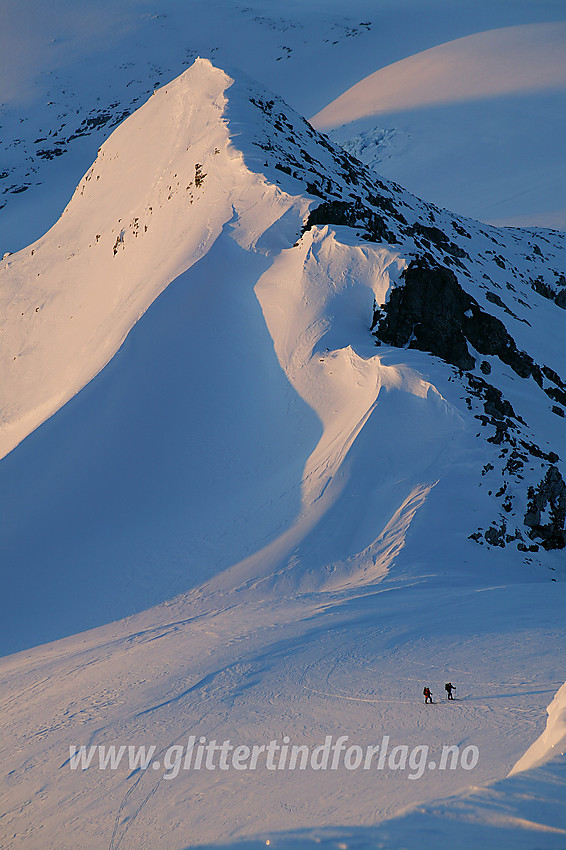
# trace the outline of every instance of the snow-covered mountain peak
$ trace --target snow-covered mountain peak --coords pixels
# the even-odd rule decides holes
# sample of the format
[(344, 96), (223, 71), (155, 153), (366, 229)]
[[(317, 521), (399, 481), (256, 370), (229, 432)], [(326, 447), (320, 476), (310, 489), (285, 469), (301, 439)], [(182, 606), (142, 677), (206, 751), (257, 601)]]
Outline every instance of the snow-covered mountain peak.
[[(5, 258), (0, 271), (0, 283), (4, 314), (9, 317), (2, 338), (2, 355), (9, 364), (2, 388), (2, 455), (8, 451), (87, 383), (109, 361), (133, 325), (164, 287), (206, 252), (226, 222), (234, 218), (233, 208), (246, 207), (250, 183), (259, 182), (243, 167), (241, 154), (232, 147), (223, 113), (226, 105), (225, 90), (233, 81), (203, 58), (170, 84), (155, 92), (148, 102), (122, 124), (100, 148), (96, 161), (84, 176), (58, 222), (43, 238), (17, 254)], [(265, 224), (271, 215), (266, 208), (262, 215)]]
[(357, 181), (349, 157), (332, 146), (280, 100), (245, 78), (239, 83), (205, 59), (198, 59), (184, 74), (157, 91), (105, 141), (56, 225), (32, 246), (5, 258), (0, 273), (0, 289), (4, 314), (9, 317), (0, 343), (7, 367), (1, 398), (2, 456), (11, 449), (94, 377), (115, 353), (133, 325), (162, 290), (206, 253), (228, 221), (236, 239), (245, 249), (255, 245), (292, 206), (297, 208), (291, 224), (280, 235), (274, 232), (262, 242), (261, 252), (270, 252), (270, 237), (278, 249), (296, 241), (311, 199), (307, 193), (328, 191), (330, 197), (346, 197), (349, 177)]
[[(111, 216), (118, 210), (127, 215), (129, 205), (135, 209), (150, 199), (159, 204), (174, 198), (173, 189), (177, 184), (170, 185), (175, 175), (186, 184), (183, 190), (190, 192), (186, 185), (194, 187), (194, 158), (200, 154), (202, 159), (220, 143), (225, 148), (227, 138), (220, 120), (226, 102), (224, 91), (233, 82), (224, 72), (215, 68), (207, 59), (197, 59), (191, 68), (167, 85), (155, 91), (148, 101), (119, 126), (102, 145), (95, 163), (78, 186), (67, 211), (75, 211), (75, 206), (82, 197), (87, 201), (93, 198), (102, 205), (101, 212)], [(109, 185), (101, 187), (94, 184), (104, 177)]]
[[(3, 583), (3, 652), (26, 650), (3, 660), (7, 802), (0, 843), (90, 847), (185, 846), (265, 832), (261, 844), (283, 842), (273, 831), (320, 823), (368, 824), (407, 805), (452, 793), (473, 781), (469, 770), (427, 770), (416, 784), (390, 759), (387, 774), (356, 770), (250, 772), (181, 769), (173, 787), (161, 770), (188, 735), (260, 744), (278, 739), (316, 746), (330, 733), (373, 747), (382, 733), (399, 750), (456, 743), (481, 749), (474, 784), (504, 776), (532, 741), (548, 699), (564, 678), (557, 665), (562, 639), (566, 490), (563, 457), (566, 369), (563, 346), (566, 292), (564, 235), (555, 231), (497, 229), (449, 213), (385, 180), (321, 135), (279, 98), (251, 80), (198, 59), (181, 77), (159, 90), (106, 141), (57, 224), (39, 241), (1, 263), (4, 457), (0, 464)], [(130, 741), (156, 747), (151, 769), (70, 770), (69, 745), (126, 745)], [(549, 736), (535, 752), (536, 759), (562, 738), (561, 701)], [(458, 702), (438, 700), (443, 681), (454, 681)], [(423, 684), (432, 685), (436, 705), (422, 706)]]
[[(113, 618), (167, 597), (231, 567), (231, 583), (246, 585), (261, 575), (262, 588), (364, 585), (386, 574), (413, 537), (414, 518), (429, 512), (444, 532), (434, 536), (436, 560), (451, 563), (473, 558), (469, 547), (521, 552), (545, 572), (553, 557), (539, 551), (563, 547), (566, 499), (559, 445), (566, 395), (566, 364), (554, 340), (562, 333), (564, 317), (564, 238), (555, 231), (498, 230), (441, 210), (380, 177), (317, 132), (279, 98), (245, 77), (224, 72), (202, 58), (173, 82), (159, 90), (107, 139), (57, 224), (37, 243), (4, 260), (0, 281), (5, 320), (1, 342), (6, 371), (1, 400), (4, 455), (31, 433), (5, 466), (14, 495), (7, 520), (10, 557), (18, 557), (23, 521), (30, 511), (27, 478), (37, 446), (48, 441), (37, 462), (65, 445), (68, 428), (74, 445), (96, 441), (101, 458), (94, 477), (88, 454), (66, 460), (69, 474), (49, 509), (61, 517), (73, 502), (78, 463), (98, 511), (109, 565), (120, 546), (130, 547), (120, 512), (142, 517), (149, 539), (135, 558), (144, 577), (133, 603), (128, 583), (116, 593)], [(62, 574), (74, 567), (77, 532), (50, 553)], [(146, 553), (165, 546), (175, 567), (158, 577)], [(212, 530), (219, 505), (233, 533), (218, 537)], [(477, 508), (454, 507), (472, 480)], [(83, 570), (107, 557), (94, 550), (80, 559)], [(115, 499), (99, 500), (108, 480), (116, 480)], [(243, 478), (250, 483), (246, 498), (235, 499)], [(37, 516), (50, 527), (39, 499)], [(92, 623), (105, 616), (93, 604)], [(144, 486), (134, 486), (141, 469)], [(416, 563), (408, 548), (406, 564)]]

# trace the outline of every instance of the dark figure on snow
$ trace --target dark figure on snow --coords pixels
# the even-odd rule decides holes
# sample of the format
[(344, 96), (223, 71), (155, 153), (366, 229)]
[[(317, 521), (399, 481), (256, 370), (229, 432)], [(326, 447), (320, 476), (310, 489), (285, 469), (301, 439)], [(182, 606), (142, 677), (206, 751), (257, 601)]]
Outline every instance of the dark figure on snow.
[(429, 700), (431, 704), (433, 703), (432, 696), (430, 689), (431, 688), (425, 687), (423, 691), (423, 692), (425, 699), (424, 701), (426, 705)]
[(453, 684), (449, 682), (445, 684), (445, 689), (448, 695), (448, 700), (454, 700), (454, 698), (452, 694), (452, 692), (455, 688), (456, 687), (452, 685)]

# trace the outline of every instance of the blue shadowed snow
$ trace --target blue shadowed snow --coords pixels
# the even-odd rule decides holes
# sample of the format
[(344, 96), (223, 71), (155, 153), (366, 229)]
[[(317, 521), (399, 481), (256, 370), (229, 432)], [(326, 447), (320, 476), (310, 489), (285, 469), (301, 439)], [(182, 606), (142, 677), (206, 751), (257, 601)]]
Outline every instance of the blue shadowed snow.
[(303, 466), (322, 433), (317, 417), (292, 389), (279, 365), (253, 287), (267, 261), (240, 248), (224, 230), (208, 255), (168, 287), (133, 329), (120, 351), (94, 380), (1, 463), (0, 484), (5, 506), (2, 512), (2, 561), (6, 568), (3, 584), (2, 653), (51, 640), (139, 611), (194, 586), (268, 542), (292, 521), (298, 509)]

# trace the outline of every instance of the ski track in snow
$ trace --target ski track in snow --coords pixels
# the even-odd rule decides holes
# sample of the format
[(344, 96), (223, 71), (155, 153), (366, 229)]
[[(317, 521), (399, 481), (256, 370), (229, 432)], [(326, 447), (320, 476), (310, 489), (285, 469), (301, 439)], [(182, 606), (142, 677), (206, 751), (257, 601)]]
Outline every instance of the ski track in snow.
[[(406, 265), (406, 245), (362, 244), (342, 225), (317, 225), (299, 235), (308, 210), (320, 202), (264, 162), (264, 149), (238, 149), (239, 130), (249, 121), (249, 90), (201, 59), (186, 75), (161, 89), (105, 143), (57, 225), (35, 244), (2, 262), (6, 323), (2, 338), (6, 363), (3, 480), (11, 496), (4, 515), (7, 562), (19, 564), (5, 588), (19, 653), (1, 659), (5, 804), (0, 819), (0, 841), (7, 848), (174, 848), (218, 842), (287, 847), (418, 846), (418, 823), (477, 817), (505, 837), (499, 846), (520, 847), (527, 831), (564, 841), (548, 787), (562, 787), (558, 760), (539, 765), (563, 739), (542, 735), (545, 709), (564, 680), (564, 584), (547, 580), (564, 566), (557, 553), (520, 557), (516, 548), (485, 550), (467, 539), (471, 525), (488, 527), (493, 501), (461, 497), (480, 488), (486, 455), (451, 368), (420, 351), (377, 348), (368, 332), (374, 303), (383, 303)], [(478, 745), (481, 760), (472, 773), (430, 771), (414, 783), (400, 772), (185, 771), (169, 782), (158, 770), (69, 770), (70, 744), (155, 744), (157, 761), (191, 734), (258, 745), (288, 734), (293, 744), (317, 745), (344, 732), (356, 745), (376, 744), (384, 733), (408, 746)], [(509, 322), (520, 347), (561, 373), (562, 313), (529, 287), (527, 276), (561, 263), (560, 234), (488, 232), (467, 221), (472, 234), (461, 239), (491, 282), (473, 291)], [(564, 444), (557, 418), (536, 387), (491, 357), (494, 383), (503, 387), (544, 448)], [(372, 69), (352, 59), (370, 24), (343, 29), (339, 12), (326, 23), (320, 37), (338, 35), (353, 84)], [(302, 24), (290, 35), (287, 19), (255, 18), (245, 9), (246, 25), (272, 30), (299, 52)], [(407, 215), (428, 215), (452, 235), (450, 214), (403, 197)], [(525, 274), (510, 290), (494, 252), (500, 250)], [(550, 814), (547, 825), (523, 811), (542, 787)], [(270, 73), (292, 90), (304, 78), (304, 61), (289, 75)], [(524, 776), (506, 776), (533, 742)], [(488, 201), (495, 206), (522, 197), (510, 187)], [(407, 36), (416, 56), (426, 48), (415, 27)], [(449, 678), (457, 684), (454, 705), (440, 698)], [(504, 463), (493, 445), (492, 489)], [(561, 735), (562, 697), (556, 699), (552, 716)], [(336, 97), (337, 78), (328, 75), (323, 96)], [(257, 62), (276, 61), (269, 38)], [(328, 69), (338, 64), (320, 44), (317, 53)], [(399, 145), (397, 164), (410, 165), (410, 148)], [(432, 687), (435, 705), (422, 705), (422, 685)], [(446, 22), (446, 40), (470, 34)], [(476, 835), (469, 823), (462, 831), (462, 847)], [(27, 209), (17, 193), (5, 210)], [(494, 286), (506, 302), (493, 308)], [(98, 526), (107, 530), (105, 541), (91, 532)], [(412, 813), (381, 823), (412, 805)], [(328, 827), (321, 839), (308, 830)]]
[[(40, 696), (44, 715), (63, 713), (80, 692), (91, 708), (83, 717), (78, 743), (137, 741), (157, 744), (156, 759), (171, 745), (184, 743), (190, 734), (261, 744), (287, 733), (295, 743), (322, 743), (325, 734), (349, 734), (352, 743), (375, 743), (388, 733), (394, 743), (479, 745), (483, 760), (472, 776), (474, 784), (508, 772), (522, 743), (541, 731), (541, 712), (558, 686), (558, 678), (548, 678), (550, 658), (560, 652), (562, 603), (547, 594), (546, 634), (529, 642), (525, 628), (521, 662), (514, 651), (516, 622), (532, 609), (517, 586), (514, 603), (500, 606), (473, 588), (444, 593), (444, 633), (426, 619), (436, 592), (384, 579), (374, 593), (311, 594), (286, 601), (246, 603), (221, 611), (211, 601), (200, 600), (211, 612), (183, 618), (182, 612), (199, 606), (197, 597), (139, 615), (121, 626), (106, 627), (53, 646), (59, 658), (53, 662), (49, 685)], [(81, 788), (91, 802), (82, 819), (82, 840), (86, 839), (91, 821), (107, 847), (136, 847), (145, 834), (161, 846), (182, 846), (182, 837), (154, 830), (156, 813), (166, 806), (174, 823), (182, 823), (185, 808), (205, 794), (210, 808), (199, 816), (193, 840), (200, 841), (211, 831), (227, 830), (226, 837), (259, 830), (253, 805), (239, 829), (236, 811), (241, 775), (229, 771), (218, 786), (213, 773), (190, 771), (169, 782), (151, 768), (129, 778), (127, 770), (66, 772), (63, 758), (71, 737), (76, 742), (78, 714), (68, 727), (52, 722), (41, 740), (37, 727), (36, 694), (21, 692), (11, 711), (3, 707), (6, 724), (41, 757), (28, 763), (33, 773), (10, 772), (8, 784), (16, 800), (22, 790), (31, 801), (30, 824), (46, 787), (53, 805)], [(340, 772), (335, 776), (318, 774), (314, 785), (326, 800), (327, 817), (338, 806), (343, 824), (371, 823), (410, 803), (443, 796), (469, 784), (470, 776), (431, 774), (414, 783), (391, 772), (379, 777), (379, 804), (367, 774)], [(261, 770), (248, 781), (265, 789), (261, 811), (272, 832), (286, 828), (279, 814), (283, 800), (293, 808), (295, 826), (309, 826), (311, 808), (303, 794), (314, 778), (291, 772), (273, 789), (272, 775)], [(46, 651), (40, 648), (7, 660), (15, 670), (5, 685), (15, 689)], [(437, 699), (446, 678), (456, 680), (458, 701), (422, 706), (422, 681), (430, 683)], [(505, 658), (514, 657), (515, 680), (506, 683), (493, 676)], [(72, 824), (66, 820), (57, 827), (70, 846), (76, 846)], [(400, 619), (407, 607), (413, 612), (411, 635)], [(483, 639), (473, 635), (473, 624), (481, 620), (487, 632)], [(531, 613), (533, 636), (540, 632), (535, 613)], [(215, 814), (219, 806), (226, 807), (221, 826)], [(123, 657), (127, 659), (128, 681), (123, 681)], [(40, 845), (31, 832), (28, 846)], [(113, 800), (110, 812), (103, 814), (108, 799)], [(462, 622), (462, 606), (471, 609)]]

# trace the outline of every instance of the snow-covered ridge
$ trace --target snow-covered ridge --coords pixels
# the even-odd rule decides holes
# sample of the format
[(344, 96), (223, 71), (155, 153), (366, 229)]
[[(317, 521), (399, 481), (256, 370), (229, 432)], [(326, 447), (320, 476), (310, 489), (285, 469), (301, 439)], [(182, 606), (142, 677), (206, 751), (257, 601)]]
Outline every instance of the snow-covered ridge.
[[(86, 174), (57, 224), (31, 247), (5, 259), (0, 270), (0, 287), (4, 322), (1, 345), (5, 370), (1, 400), (2, 456), (90, 381), (116, 352), (132, 326), (162, 290), (206, 252), (226, 222), (232, 218), (232, 196), (236, 186), (242, 199), (251, 178), (231, 146), (222, 116), (225, 104), (223, 92), (232, 80), (203, 59), (170, 85), (156, 92), (146, 104), (118, 128), (101, 148), (96, 161)], [(263, 212), (268, 225), (270, 215), (268, 198)], [(273, 214), (276, 218), (286, 202), (281, 200)]]
[[(4, 337), (12, 443), (28, 434), (0, 463), (2, 530), (4, 651), (27, 649), (2, 661), (3, 751), (8, 804), (0, 825), (2, 844), (94, 847), (185, 846), (190, 811), (190, 841), (205, 843), (289, 829), (334, 824), (353, 837), (404, 806), (443, 797), (471, 783), (467, 772), (427, 771), (419, 786), (392, 769), (376, 794), (375, 773), (337, 772), (254, 773), (181, 772), (173, 790), (158, 771), (70, 771), (68, 744), (155, 743), (159, 758), (189, 732), (262, 743), (283, 735), (314, 746), (339, 727), (367, 746), (385, 731), (406, 744), (474, 743), (482, 752), (474, 783), (503, 778), (539, 731), (543, 709), (565, 677), (556, 668), (563, 632), (562, 576), (565, 493), (562, 470), (564, 387), (564, 239), (558, 232), (496, 230), (436, 208), (364, 168), (261, 86), (199, 61), (124, 123), (104, 145), (59, 223), (38, 243), (3, 261), (2, 282), (9, 304)], [(447, 680), (457, 683), (455, 703), (437, 700)], [(422, 706), (423, 678), (434, 689), (435, 706)]]
[[(372, 327), (377, 338), (391, 345), (430, 351), (468, 374), (463, 378), (470, 396), (466, 402), (482, 425), (496, 429), (486, 434), (488, 441), (501, 446), (497, 495), (506, 497), (498, 519), (473, 534), (478, 542), (504, 546), (513, 541), (526, 552), (521, 522), (509, 529), (509, 521), (519, 514), (530, 530), (529, 535), (542, 538), (545, 548), (563, 547), (566, 493), (559, 471), (553, 466), (560, 458), (559, 428), (555, 417), (563, 417), (566, 400), (565, 365), (554, 342), (563, 331), (566, 302), (566, 278), (564, 272), (564, 235), (555, 231), (527, 231), (490, 228), (420, 201), (391, 181), (383, 180), (343, 151), (332, 146), (278, 99), (256, 94), (249, 102), (263, 113), (259, 134), (244, 155), (253, 168), (260, 167), (290, 192), (305, 191), (323, 200), (312, 207), (302, 232), (319, 225), (343, 225), (355, 229), (358, 240), (389, 245), (398, 254), (400, 285), (393, 295), (386, 285), (385, 299), (378, 289)], [(530, 415), (524, 406), (524, 381), (533, 405), (552, 413), (542, 431), (529, 426)], [(540, 477), (524, 486), (524, 467), (533, 461), (544, 469)], [(541, 334), (532, 313), (537, 311), (548, 332)], [(507, 377), (509, 368), (521, 381), (512, 388)], [(559, 518), (555, 530), (548, 511)], [(484, 475), (494, 466), (487, 462)]]
[(566, 744), (566, 682), (558, 691), (547, 709), (548, 718), (546, 728), (541, 735), (518, 761), (510, 772), (510, 776), (537, 767), (553, 758), (564, 756), (564, 748)]
[[(273, 255), (273, 248), (262, 234), (293, 209), (287, 245), (292, 246), (303, 220), (302, 251), (313, 227), (344, 225), (355, 230), (359, 244), (382, 243), (389, 257), (381, 268), (396, 269), (392, 280), (426, 266), (430, 291), (422, 304), (399, 321), (397, 301), (395, 321), (376, 310), (372, 319), (376, 334), (387, 343), (432, 351), (460, 369), (471, 370), (467, 390), (481, 401), (477, 419), (495, 428), (491, 441), (510, 445), (502, 450), (498, 492), (506, 495), (505, 512), (523, 519), (552, 546), (562, 544), (563, 515), (560, 475), (549, 471), (559, 457), (552, 435), (566, 399), (565, 369), (552, 342), (563, 326), (566, 287), (563, 234), (497, 230), (457, 217), (419, 200), (393, 183), (383, 180), (315, 131), (307, 122), (252, 81), (234, 79), (200, 59), (186, 73), (162, 89), (112, 134), (78, 187), (60, 221), (40, 241), (4, 262), (2, 296), (7, 317), (1, 345), (8, 367), (1, 407), (4, 455), (94, 377), (119, 348), (130, 329), (164, 288), (205, 254), (225, 225), (232, 221), (235, 239), (246, 249)], [(508, 366), (529, 386), (530, 397), (539, 398), (551, 415), (539, 435), (534, 435), (520, 392), (515, 402), (515, 385), (507, 389), (485, 376)], [(374, 251), (368, 252), (365, 272), (375, 305), (385, 305), (391, 285), (389, 272), (371, 272)], [(524, 546), (520, 522), (509, 530), (504, 513), (487, 530), (485, 541), (499, 545), (509, 538)], [(444, 328), (431, 329), (449, 289), (460, 304)], [(527, 486), (517, 486), (530, 456), (547, 462), (545, 471)], [(541, 512), (556, 501), (557, 531), (546, 532)], [(532, 308), (544, 315), (549, 334), (539, 335)], [(550, 496), (548, 475), (559, 476)], [(290, 366), (277, 350), (288, 376)], [(272, 328), (277, 349), (278, 329)]]
[[(379, 533), (367, 517), (345, 552), (337, 558), (329, 537), (327, 545), (332, 581), (366, 581), (383, 574), (403, 544), (413, 517), (452, 461), (449, 452), (441, 462), (440, 445), (458, 446), (464, 432), (481, 459), (473, 474), (481, 508), (474, 524), (466, 511), (460, 532), (469, 546), (512, 547), (531, 557), (543, 547), (563, 547), (565, 494), (560, 468), (560, 433), (566, 400), (564, 355), (556, 343), (564, 327), (564, 236), (557, 232), (492, 229), (422, 202), (396, 184), (382, 179), (317, 132), (280, 99), (250, 80), (229, 75), (201, 59), (175, 81), (159, 90), (114, 132), (83, 179), (59, 222), (40, 241), (4, 261), (0, 279), (5, 319), (1, 345), (7, 374), (2, 386), (3, 452), (9, 451), (83, 388), (112, 358), (136, 322), (171, 283), (198, 265), (230, 240), (242, 249), (241, 264), (259, 263), (262, 271), (250, 273), (278, 362), (293, 389), (321, 423), (323, 436), (300, 451), (300, 509), (284, 534), (275, 540), (275, 513), (259, 538), (269, 542), (266, 552), (247, 540), (239, 556), (253, 555), (243, 572), (253, 574), (258, 557), (264, 570), (287, 573), (287, 555), (339, 501), (349, 478), (350, 449), (377, 428), (376, 439), (391, 440), (385, 412), (395, 398), (424, 399), (429, 423), (418, 438), (407, 430), (392, 471), (374, 468), (383, 489), (375, 503)], [(433, 353), (443, 361), (413, 360), (414, 349)], [(323, 574), (309, 569), (307, 581), (319, 585)], [(214, 299), (218, 280), (206, 284), (207, 298)], [(229, 545), (218, 562), (229, 566)], [(380, 339), (391, 348), (375, 348)], [(179, 576), (170, 589), (181, 589)]]
[(463, 38), (434, 45), (378, 69), (358, 81), (310, 119), (314, 126), (323, 130), (383, 176), (391, 177), (419, 196), (455, 211), (493, 224), (555, 227), (566, 230), (562, 144), (566, 98), (565, 24), (558, 20), (544, 24), (529, 24), (478, 31)]
[(312, 120), (316, 127), (324, 130), (384, 112), (400, 111), (410, 108), (421, 108), (432, 104), (457, 102), (531, 91), (564, 90), (566, 86), (566, 65), (563, 48), (566, 34), (566, 23), (557, 21), (545, 24), (509, 27), (482, 32), (436, 46), (378, 71), (359, 82), (314, 116)]

